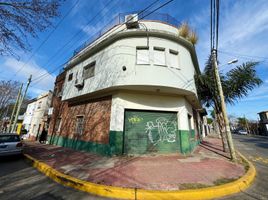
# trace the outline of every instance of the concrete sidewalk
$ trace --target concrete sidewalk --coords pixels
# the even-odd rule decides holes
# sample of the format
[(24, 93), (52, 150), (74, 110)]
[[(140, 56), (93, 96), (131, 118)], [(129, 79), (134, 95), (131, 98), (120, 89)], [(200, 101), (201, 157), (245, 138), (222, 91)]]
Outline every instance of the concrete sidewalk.
[(94, 183), (112, 186), (117, 186), (129, 188), (137, 188), (153, 190), (176, 190), (200, 188), (221, 184), (239, 178), (245, 174), (245, 169), (243, 165), (239, 164), (235, 164), (229, 161), (228, 154), (222, 152), (222, 148), (221, 141), (216, 138), (206, 138), (199, 147), (195, 150), (193, 154), (189, 156), (184, 156), (176, 154), (170, 155), (156, 155), (136, 156), (106, 157), (86, 152), (81, 152), (66, 148), (51, 145), (41, 144), (30, 142), (26, 142), (25, 153), (61, 172), (70, 176)]

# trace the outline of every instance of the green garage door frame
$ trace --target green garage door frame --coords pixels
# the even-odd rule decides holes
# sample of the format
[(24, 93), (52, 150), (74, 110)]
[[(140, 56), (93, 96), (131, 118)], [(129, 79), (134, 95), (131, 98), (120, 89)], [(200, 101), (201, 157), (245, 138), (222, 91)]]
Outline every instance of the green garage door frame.
[(138, 110), (126, 109), (124, 116), (124, 123), (123, 146), (123, 154), (138, 154), (161, 153), (178, 153), (181, 151), (180, 142), (180, 134), (178, 126), (177, 112), (156, 111), (142, 110)]

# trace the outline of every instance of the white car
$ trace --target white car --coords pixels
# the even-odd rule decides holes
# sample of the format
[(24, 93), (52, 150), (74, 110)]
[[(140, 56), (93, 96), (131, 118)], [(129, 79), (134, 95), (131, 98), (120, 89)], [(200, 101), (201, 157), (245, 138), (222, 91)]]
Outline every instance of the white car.
[(238, 134), (245, 135), (247, 135), (248, 134), (246, 130), (240, 129), (239, 131), (238, 129)]
[(22, 155), (23, 149), (23, 143), (22, 143), (20, 138), (19, 135), (15, 134), (0, 134), (0, 156), (17, 155)]

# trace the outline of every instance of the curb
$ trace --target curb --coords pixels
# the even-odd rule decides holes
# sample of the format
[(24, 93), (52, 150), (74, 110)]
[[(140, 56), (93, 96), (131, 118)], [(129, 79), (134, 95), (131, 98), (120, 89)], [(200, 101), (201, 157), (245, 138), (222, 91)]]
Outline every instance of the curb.
[(63, 185), (67, 186), (96, 195), (104, 197), (112, 198), (125, 199), (147, 199), (149, 200), (154, 199), (169, 200), (173, 199), (182, 200), (186, 199), (189, 200), (212, 199), (221, 197), (229, 195), (240, 192), (248, 188), (252, 183), (256, 175), (256, 170), (252, 163), (245, 158), (241, 153), (237, 152), (243, 160), (247, 162), (249, 166), (249, 168), (245, 175), (233, 182), (218, 186), (214, 186), (206, 188), (190, 190), (176, 190), (172, 191), (150, 190), (117, 187), (98, 184), (93, 183), (81, 180), (62, 173), (54, 169), (48, 165), (44, 163), (39, 161), (27, 154), (24, 154), (25, 157), (32, 161), (33, 166), (50, 178), (55, 181)]

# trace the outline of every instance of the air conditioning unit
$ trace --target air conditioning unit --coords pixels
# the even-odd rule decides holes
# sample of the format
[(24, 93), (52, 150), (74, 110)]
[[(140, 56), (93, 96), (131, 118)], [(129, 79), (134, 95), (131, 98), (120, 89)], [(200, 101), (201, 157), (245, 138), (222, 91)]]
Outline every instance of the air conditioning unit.
[(129, 14), (131, 15), (126, 15), (125, 17), (125, 21), (127, 28), (137, 28), (138, 26), (138, 14)]
[(79, 88), (83, 88), (84, 84), (84, 80), (82, 79), (76, 79), (75, 82), (75, 87)]

